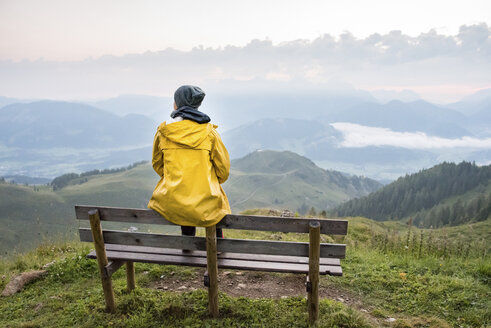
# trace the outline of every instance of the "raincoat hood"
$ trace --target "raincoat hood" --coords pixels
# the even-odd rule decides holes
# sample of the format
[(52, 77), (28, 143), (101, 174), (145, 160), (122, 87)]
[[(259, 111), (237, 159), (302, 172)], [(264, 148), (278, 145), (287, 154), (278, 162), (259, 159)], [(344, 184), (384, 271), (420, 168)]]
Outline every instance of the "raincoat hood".
[(197, 148), (201, 144), (207, 139), (213, 128), (219, 127), (210, 123), (205, 124), (201, 124), (188, 120), (183, 120), (181, 121), (169, 124), (164, 123), (159, 126), (159, 130), (162, 135), (171, 141), (175, 143), (186, 147), (193, 148)]

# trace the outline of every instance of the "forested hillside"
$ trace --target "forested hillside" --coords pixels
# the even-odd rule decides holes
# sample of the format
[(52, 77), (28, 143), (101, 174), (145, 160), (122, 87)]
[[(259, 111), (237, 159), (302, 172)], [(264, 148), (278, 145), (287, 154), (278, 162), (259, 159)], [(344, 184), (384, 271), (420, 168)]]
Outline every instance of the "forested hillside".
[(340, 216), (365, 216), (379, 221), (388, 220), (398, 220), (406, 218), (412, 218), (415, 225), (438, 227), (448, 225), (455, 225), (473, 221), (482, 221), (491, 216), (491, 165), (481, 167), (469, 162), (464, 162), (457, 164), (445, 162), (432, 168), (421, 171), (415, 174), (405, 176), (377, 191), (365, 197), (351, 200), (335, 208), (331, 213)]

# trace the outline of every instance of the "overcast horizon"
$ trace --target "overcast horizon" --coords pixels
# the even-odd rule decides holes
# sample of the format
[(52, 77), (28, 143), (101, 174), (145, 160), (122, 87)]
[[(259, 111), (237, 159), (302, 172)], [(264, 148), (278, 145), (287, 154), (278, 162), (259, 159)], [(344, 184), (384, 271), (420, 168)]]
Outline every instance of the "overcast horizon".
[(343, 92), (355, 90), (387, 91), (388, 100), (396, 92), (410, 90), (418, 95), (408, 95), (412, 99), (419, 97), (437, 104), (453, 103), (479, 90), (491, 88), (491, 2), (482, 0), (449, 3), (443, 0), (428, 1), (418, 0), (406, 4), (383, 0), (368, 3), (358, 0), (350, 0), (340, 3), (312, 0), (300, 6), (293, 0), (263, 2), (254, 0), (244, 3), (221, 0), (198, 3), (188, 0), (177, 2), (147, 0), (138, 2), (109, 0), (101, 1), (48, 0), (41, 2), (29, 0), (0, 1), (0, 96), (19, 98), (61, 99), (103, 99), (125, 94), (168, 96), (181, 84), (196, 84), (213, 93), (291, 92), (328, 91)]

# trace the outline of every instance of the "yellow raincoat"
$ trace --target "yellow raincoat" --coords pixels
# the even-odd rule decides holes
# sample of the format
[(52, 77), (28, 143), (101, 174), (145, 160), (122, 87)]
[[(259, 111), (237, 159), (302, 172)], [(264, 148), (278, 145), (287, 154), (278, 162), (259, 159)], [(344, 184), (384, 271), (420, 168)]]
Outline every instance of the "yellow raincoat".
[(190, 120), (184, 120), (166, 125), (166, 121), (160, 125), (154, 139), (152, 166), (161, 178), (157, 185), (147, 206), (156, 211), (168, 220), (179, 225), (205, 227), (215, 225), (226, 215), (231, 213), (229, 203), (225, 193), (220, 184), (225, 182), (229, 176), (230, 162), (228, 153), (219, 135), (216, 131), (217, 126), (210, 123), (200, 124)]

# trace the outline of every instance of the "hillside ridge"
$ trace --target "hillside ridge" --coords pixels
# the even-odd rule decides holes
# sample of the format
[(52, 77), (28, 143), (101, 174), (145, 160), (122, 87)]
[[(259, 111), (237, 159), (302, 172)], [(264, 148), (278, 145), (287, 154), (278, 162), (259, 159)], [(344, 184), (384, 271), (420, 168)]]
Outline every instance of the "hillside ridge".
[(483, 221), (491, 217), (491, 165), (479, 166), (469, 162), (462, 162), (458, 164), (444, 162), (429, 169), (421, 170), (420, 172), (402, 177), (390, 184), (367, 196), (351, 200), (333, 209), (330, 213), (341, 216), (365, 216), (379, 221), (409, 219), (416, 225), (431, 226), (438, 227), (448, 225), (456, 225), (474, 221)]

